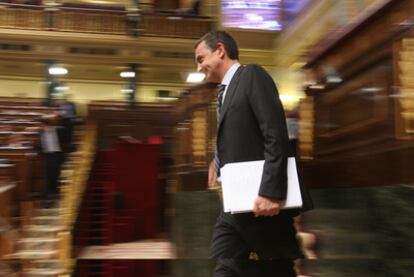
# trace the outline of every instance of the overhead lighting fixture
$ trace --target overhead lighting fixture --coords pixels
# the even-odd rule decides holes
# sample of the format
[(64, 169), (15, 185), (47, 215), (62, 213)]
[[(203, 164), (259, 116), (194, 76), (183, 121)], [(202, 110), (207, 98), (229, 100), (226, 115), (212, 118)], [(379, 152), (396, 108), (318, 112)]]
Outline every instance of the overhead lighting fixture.
[(55, 90), (61, 92), (70, 90), (69, 89), (69, 87), (67, 86), (57, 86), (55, 89)]
[(160, 100), (171, 101), (175, 101), (179, 98), (177, 97), (156, 97), (156, 99)]
[(133, 91), (133, 89), (121, 89), (121, 92), (124, 93), (132, 93)]
[(321, 90), (325, 89), (325, 86), (323, 85), (316, 84), (314, 85), (309, 86), (310, 89)]
[(68, 71), (66, 68), (58, 66), (53, 66), (49, 68), (48, 71), (50, 75), (65, 75), (69, 72)]
[(91, 0), (90, 2), (94, 4), (109, 4), (108, 1), (102, 0)]
[(301, 97), (303, 96), (297, 95), (281, 94), (280, 93), (279, 97), (282, 102), (297, 102), (304, 97)]
[(335, 83), (333, 84), (341, 83), (343, 81), (341, 77), (337, 76), (328, 76), (326, 82), (329, 83)]
[(382, 91), (382, 88), (378, 87), (364, 87), (366, 88), (362, 88), (361, 91), (364, 92), (369, 93), (373, 93), (377, 92)]
[(205, 77), (205, 74), (203, 73), (189, 73), (188, 78), (187, 76), (186, 82), (191, 83), (198, 83), (203, 81)]
[(136, 74), (135, 73), (134, 71), (124, 71), (120, 73), (120, 77), (125, 78), (134, 78)]

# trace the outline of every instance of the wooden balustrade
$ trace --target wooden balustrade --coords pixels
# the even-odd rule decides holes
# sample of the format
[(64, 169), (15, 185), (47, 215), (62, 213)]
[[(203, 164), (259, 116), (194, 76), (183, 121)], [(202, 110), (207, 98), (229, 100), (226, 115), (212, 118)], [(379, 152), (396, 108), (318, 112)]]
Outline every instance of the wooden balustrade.
[(1, 4), (0, 9), (0, 28), (28, 29), (29, 30), (41, 30), (47, 28), (46, 21), (45, 12), (37, 7), (36, 9), (31, 9), (15, 7), (10, 8)]
[(213, 27), (213, 21), (211, 18), (191, 17), (184, 17), (171, 15), (143, 14), (141, 22), (144, 36), (174, 37), (185, 38), (198, 38), (210, 31)]
[(125, 35), (128, 32), (126, 16), (125, 13), (119, 12), (115, 13), (111, 13), (89, 12), (80, 10), (67, 9), (63, 8), (54, 14), (54, 19), (56, 23), (54, 29), (58, 31), (75, 32), (97, 33), (108, 34), (121, 34)]
[(59, 259), (63, 262), (66, 271), (70, 276), (74, 269), (75, 261), (73, 256), (74, 252), (73, 247), (73, 240), (74, 236), (73, 231), (73, 227), (79, 214), (79, 211), (81, 203), (95, 155), (96, 135), (97, 134), (96, 125), (94, 122), (88, 121), (85, 127), (82, 142), (79, 146), (78, 150), (70, 155), (62, 167), (61, 176), (61, 189), (60, 210), (60, 215), (62, 219), (62, 231), (57, 234), (60, 239), (59, 252)]
[[(40, 6), (4, 5), (0, 5), (0, 28), (26, 29), (29, 30), (44, 30), (83, 33), (92, 33), (122, 35), (127, 35), (129, 32), (128, 16), (126, 11), (122, 10), (88, 9), (84, 7), (61, 7), (51, 11), (44, 9)], [(185, 16), (177, 14), (166, 14), (144, 13), (139, 16), (138, 27), (142, 30), (140, 35), (147, 36), (167, 37), (190, 38), (198, 38), (213, 28), (214, 21), (210, 18), (204, 17)]]

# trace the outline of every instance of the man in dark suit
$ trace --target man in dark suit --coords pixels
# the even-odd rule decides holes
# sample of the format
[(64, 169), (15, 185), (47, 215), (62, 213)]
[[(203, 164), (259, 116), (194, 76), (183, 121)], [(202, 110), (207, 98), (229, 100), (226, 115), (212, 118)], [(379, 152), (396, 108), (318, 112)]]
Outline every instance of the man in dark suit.
[(210, 164), (209, 177), (209, 184), (214, 183), (221, 167), (228, 163), (247, 161), (265, 160), (262, 179), (259, 192), (256, 199), (253, 212), (237, 214), (221, 213), (217, 221), (213, 234), (211, 254), (217, 261), (215, 276), (296, 276), (293, 261), (303, 256), (297, 240), (292, 216), (298, 214), (281, 210), (282, 201), (286, 199), (287, 183), (287, 161), (289, 149), (289, 143), (283, 108), (274, 82), (264, 69), (257, 65), (240, 65), (238, 61), (238, 47), (233, 38), (226, 31), (209, 32), (195, 44), (195, 55), (198, 71), (206, 74), (206, 80), (220, 84), (217, 138), (217, 151), (215, 160)]

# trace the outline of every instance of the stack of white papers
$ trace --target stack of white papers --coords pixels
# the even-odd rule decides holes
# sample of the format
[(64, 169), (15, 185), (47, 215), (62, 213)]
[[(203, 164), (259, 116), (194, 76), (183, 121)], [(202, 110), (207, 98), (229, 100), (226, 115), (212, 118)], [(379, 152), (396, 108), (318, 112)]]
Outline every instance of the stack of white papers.
[[(224, 212), (238, 213), (249, 212), (253, 211), (254, 203), (259, 191), (263, 172), (264, 160), (259, 161), (253, 161), (233, 163), (226, 164), (220, 171), (221, 177), (223, 197)], [(297, 172), (295, 158), (288, 158), (287, 174), (288, 178), (287, 196), (286, 200), (282, 206), (282, 209), (297, 208), (302, 207), (302, 200)]]

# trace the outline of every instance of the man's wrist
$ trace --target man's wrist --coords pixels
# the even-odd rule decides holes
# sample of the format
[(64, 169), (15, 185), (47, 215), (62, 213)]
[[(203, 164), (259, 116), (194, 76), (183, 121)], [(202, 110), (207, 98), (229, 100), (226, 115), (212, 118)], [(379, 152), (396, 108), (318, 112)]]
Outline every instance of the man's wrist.
[(286, 199), (281, 197), (277, 197), (266, 195), (260, 194), (257, 196), (263, 197), (261, 198), (265, 198), (273, 202), (282, 202), (286, 200)]

